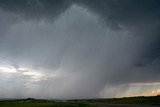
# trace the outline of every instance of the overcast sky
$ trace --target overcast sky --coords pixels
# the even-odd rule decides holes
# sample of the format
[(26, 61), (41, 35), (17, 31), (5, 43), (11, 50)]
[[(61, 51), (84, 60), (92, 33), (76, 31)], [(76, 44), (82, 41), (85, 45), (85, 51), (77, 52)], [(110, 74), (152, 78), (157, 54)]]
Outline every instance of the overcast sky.
[(143, 95), (155, 95), (160, 94), (160, 14), (160, 0), (0, 0), (0, 98), (25, 98), (29, 97), (40, 98), (61, 98), (65, 99), (78, 98), (92, 98), (117, 97)]

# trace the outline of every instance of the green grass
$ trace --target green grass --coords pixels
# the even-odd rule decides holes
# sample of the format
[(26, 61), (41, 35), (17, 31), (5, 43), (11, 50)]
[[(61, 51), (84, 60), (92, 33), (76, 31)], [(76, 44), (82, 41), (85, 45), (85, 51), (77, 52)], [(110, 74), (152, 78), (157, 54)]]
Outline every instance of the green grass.
[(146, 97), (140, 96), (142, 97), (131, 97), (117, 98), (103, 99), (96, 99), (88, 100), (88, 102), (95, 103), (100, 103), (115, 104), (143, 104), (156, 105), (160, 105), (160, 96), (156, 96)]
[(95, 105), (100, 104), (143, 104), (156, 105), (160, 105), (160, 96), (153, 96), (151, 97), (134, 97), (122, 98), (118, 98), (102, 99), (94, 99), (78, 100), (68, 100), (68, 102), (53, 102), (46, 100), (27, 99), (15, 100), (10, 100), (0, 101), (0, 107), (95, 107)]
[(63, 102), (59, 103), (53, 102), (45, 103), (47, 102), (24, 102), (20, 103), (16, 101), (3, 101), (5, 102), (1, 101), (0, 103), (0, 107), (90, 107), (90, 105), (89, 104), (79, 103), (69, 103), (65, 102), (67, 103)]

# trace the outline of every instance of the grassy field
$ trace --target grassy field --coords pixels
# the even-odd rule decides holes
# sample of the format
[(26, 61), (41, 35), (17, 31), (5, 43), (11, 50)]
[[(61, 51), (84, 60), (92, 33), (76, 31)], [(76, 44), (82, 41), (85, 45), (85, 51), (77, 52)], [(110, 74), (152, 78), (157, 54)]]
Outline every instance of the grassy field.
[(11, 102), (9, 101), (5, 101), (7, 102), (0, 102), (0, 107), (90, 107), (90, 104), (80, 103), (72, 103), (64, 102), (58, 103), (52, 102), (48, 103), (44, 102), (33, 102), (25, 103), (27, 102), (19, 103), (15, 101)]
[(141, 104), (156, 105), (160, 105), (160, 96), (154, 96), (146, 97), (140, 96), (142, 97), (131, 97), (117, 98), (103, 99), (94, 99), (88, 100), (88, 102), (95, 103), (101, 103), (116, 104)]
[(95, 105), (100, 104), (140, 104), (144, 105), (142, 104), (155, 105), (160, 105), (160, 96), (153, 96), (151, 97), (136, 97), (122, 98), (118, 98), (102, 99), (89, 99), (83, 100), (85, 99), (77, 100), (70, 100), (62, 101), (58, 101), (54, 102), (56, 101), (45, 100), (29, 99), (12, 100), (6, 100), (0, 101), (0, 107), (95, 107)]

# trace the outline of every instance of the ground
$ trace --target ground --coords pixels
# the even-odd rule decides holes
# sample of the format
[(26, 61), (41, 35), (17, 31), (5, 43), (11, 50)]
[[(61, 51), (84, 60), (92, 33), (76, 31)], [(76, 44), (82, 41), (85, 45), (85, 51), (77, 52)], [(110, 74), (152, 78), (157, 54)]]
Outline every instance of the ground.
[(150, 97), (135, 97), (123, 98), (119, 98), (101, 99), (90, 99), (72, 100), (50, 100), (38, 99), (30, 98), (26, 99), (8, 100), (1, 100), (0, 103), (0, 107), (159, 107), (160, 105), (160, 96), (154, 96)]

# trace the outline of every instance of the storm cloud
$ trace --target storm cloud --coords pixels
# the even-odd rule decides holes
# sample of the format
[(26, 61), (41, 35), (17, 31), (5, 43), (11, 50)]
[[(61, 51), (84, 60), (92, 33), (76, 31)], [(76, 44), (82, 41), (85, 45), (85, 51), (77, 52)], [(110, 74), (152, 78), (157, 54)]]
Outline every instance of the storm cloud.
[(160, 0), (13, 0), (1, 0), (0, 3), (0, 82), (0, 97), (15, 98), (35, 97), (36, 98), (85, 98), (110, 97), (131, 96), (149, 90), (160, 88), (159, 82), (160, 74), (160, 36), (159, 38), (160, 30)]

